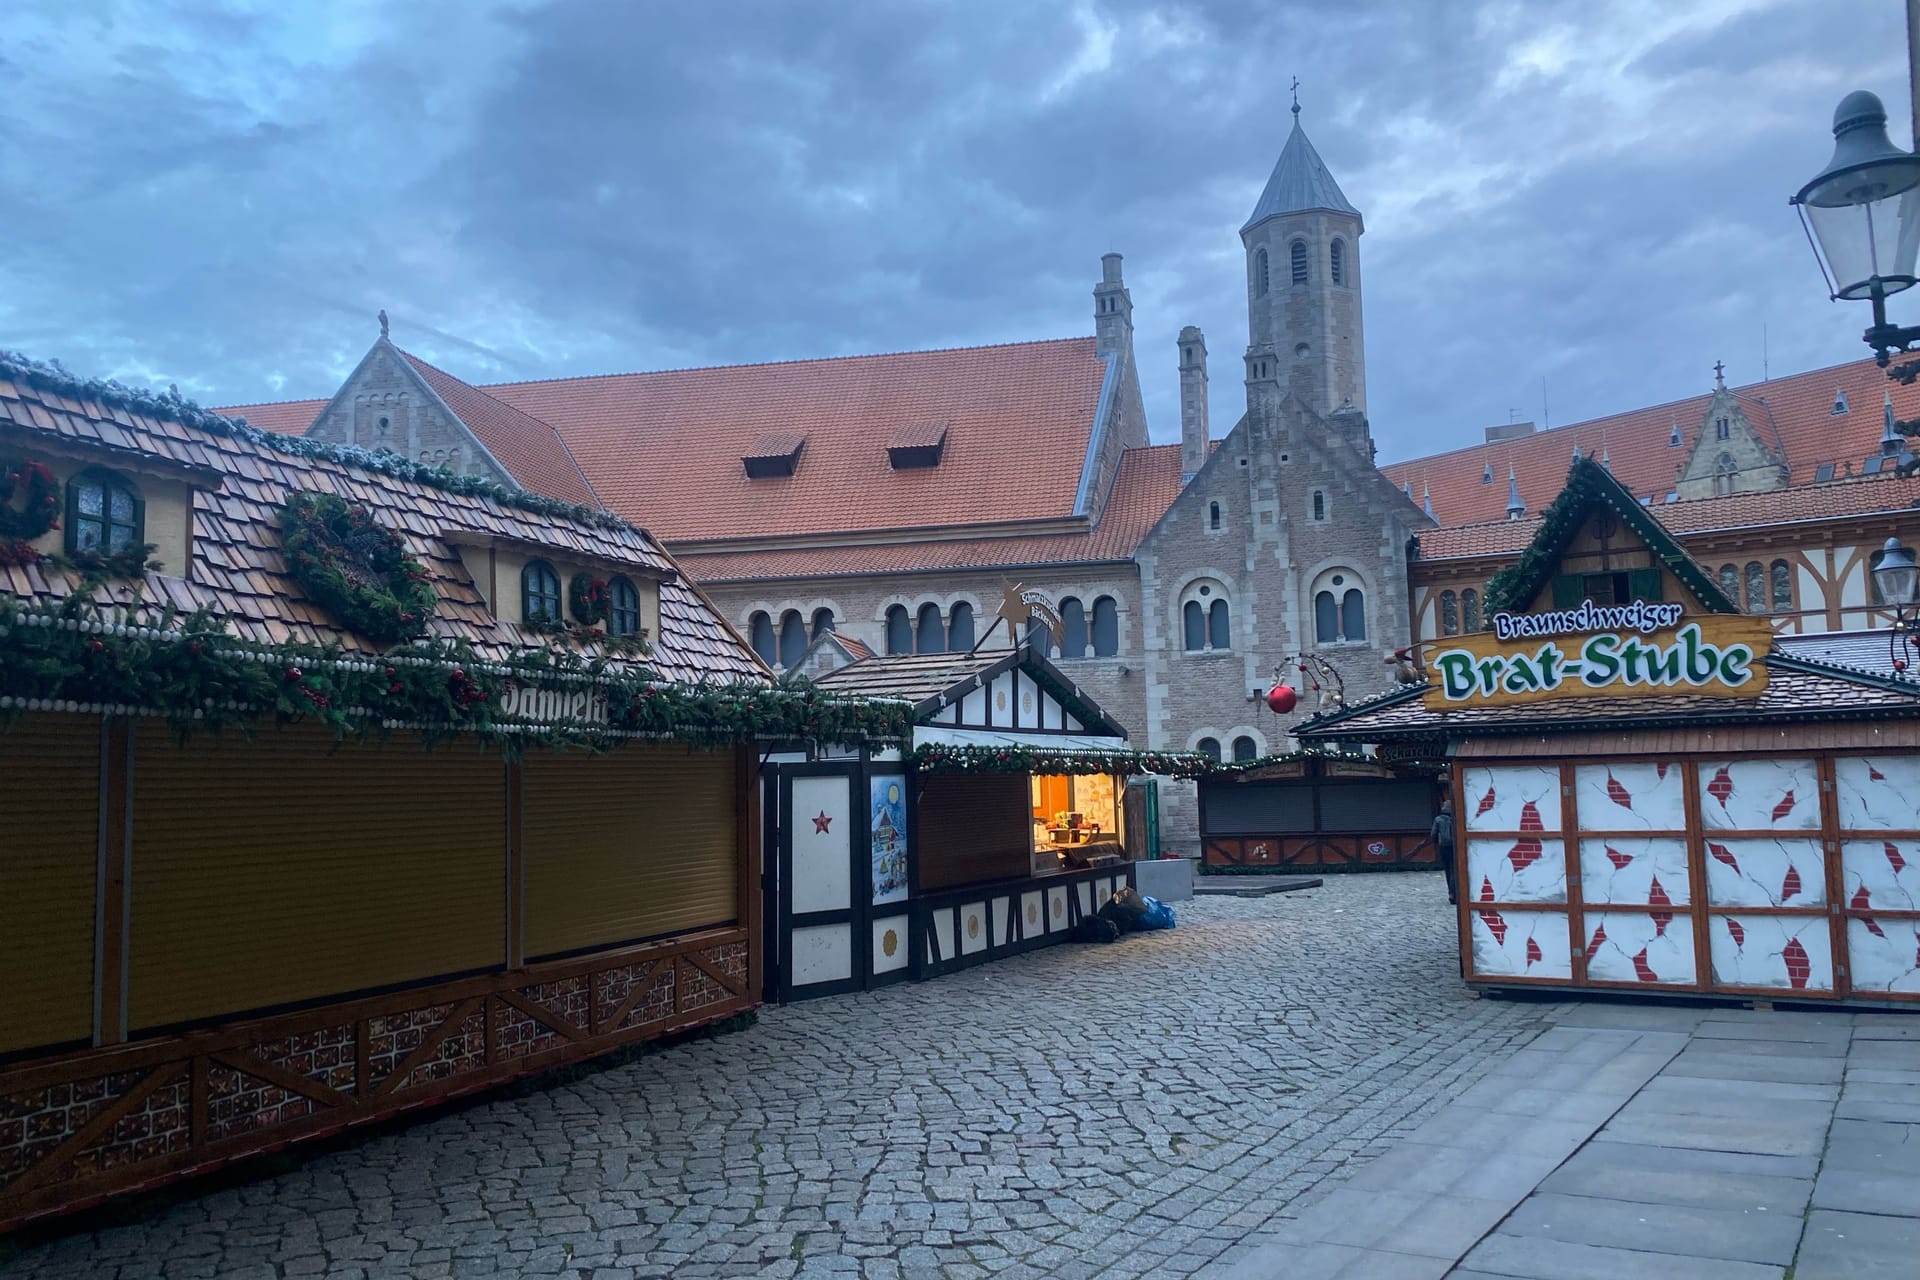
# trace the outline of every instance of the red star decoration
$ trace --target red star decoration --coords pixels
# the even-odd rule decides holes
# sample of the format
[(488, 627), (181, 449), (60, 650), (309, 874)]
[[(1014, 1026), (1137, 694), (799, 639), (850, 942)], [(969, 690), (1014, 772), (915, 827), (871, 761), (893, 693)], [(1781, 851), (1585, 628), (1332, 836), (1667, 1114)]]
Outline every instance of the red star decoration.
[(829, 831), (830, 817), (825, 814), (823, 810), (819, 815), (812, 819), (814, 824), (816, 833), (826, 833)]

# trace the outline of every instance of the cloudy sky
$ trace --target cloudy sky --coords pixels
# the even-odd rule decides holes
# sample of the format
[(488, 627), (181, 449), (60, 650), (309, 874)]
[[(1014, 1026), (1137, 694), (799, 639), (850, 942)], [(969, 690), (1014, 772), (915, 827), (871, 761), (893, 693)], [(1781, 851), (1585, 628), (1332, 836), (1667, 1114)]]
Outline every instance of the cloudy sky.
[(1702, 391), (1722, 358), (1733, 381), (1796, 371), (1863, 356), (1861, 308), (1829, 303), (1786, 197), (1827, 160), (1831, 109), (1846, 90), (1867, 86), (1892, 104), (1895, 140), (1909, 144), (1904, 30), (1899, 0), (1187, 0), (952, 0), (681, 0), (23, 0), (12, 0), (0, 69), (0, 345), (218, 404), (329, 395), (372, 339), (383, 306), (400, 343), (474, 382), (1088, 335), (1100, 254), (1124, 252), (1153, 433), (1175, 439), (1174, 334), (1196, 322), (1210, 338), (1216, 433), (1238, 417), (1245, 310), (1238, 231), (1286, 137), (1289, 77), (1300, 77), (1305, 126), (1351, 200), (1363, 209), (1369, 408), (1383, 461), (1477, 440), (1482, 426), (1520, 416), (1563, 423)]

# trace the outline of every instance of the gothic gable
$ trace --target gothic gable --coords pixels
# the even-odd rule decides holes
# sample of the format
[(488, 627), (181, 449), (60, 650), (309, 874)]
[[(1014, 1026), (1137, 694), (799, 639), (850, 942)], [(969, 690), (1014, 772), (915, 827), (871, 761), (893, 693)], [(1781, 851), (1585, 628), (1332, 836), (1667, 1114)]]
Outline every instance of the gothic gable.
[(1738, 396), (1720, 381), (1708, 403), (1687, 458), (1678, 469), (1675, 491), (1682, 500), (1740, 492), (1764, 491), (1784, 488), (1787, 482), (1787, 465), (1772, 418), (1765, 402)]
[(520, 483), (504, 468), (394, 344), (383, 333), (316, 418), (306, 434), (313, 439), (400, 454), (421, 464), (444, 467), (455, 474), (479, 476), (517, 488)]

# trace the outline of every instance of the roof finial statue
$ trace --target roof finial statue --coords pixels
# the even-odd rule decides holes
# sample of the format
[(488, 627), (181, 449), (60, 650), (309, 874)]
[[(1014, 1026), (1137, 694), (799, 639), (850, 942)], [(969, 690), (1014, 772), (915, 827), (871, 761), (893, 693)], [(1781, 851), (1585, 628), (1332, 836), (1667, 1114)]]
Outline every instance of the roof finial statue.
[(1301, 85), (1296, 75), (1292, 80), (1290, 88), (1292, 95), (1292, 103), (1291, 110), (1297, 121), (1301, 109), (1298, 98), (1298, 89)]
[(1717, 360), (1714, 366), (1716, 377), (1716, 388), (1725, 388), (1723, 372), (1724, 368), (1723, 362)]
[(383, 308), (378, 311), (378, 321), (380, 326), (381, 336), (384, 339), (389, 337), (389, 320), (387, 314)]

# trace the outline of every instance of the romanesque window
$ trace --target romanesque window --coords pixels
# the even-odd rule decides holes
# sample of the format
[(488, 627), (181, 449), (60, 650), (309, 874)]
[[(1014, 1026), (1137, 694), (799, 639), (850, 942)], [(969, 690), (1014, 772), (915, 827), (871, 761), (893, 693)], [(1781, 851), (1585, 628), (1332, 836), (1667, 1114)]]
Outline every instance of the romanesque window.
[(1110, 657), (1118, 655), (1119, 635), (1116, 603), (1112, 597), (1102, 595), (1094, 601), (1091, 623), (1091, 639), (1094, 657)]
[(1739, 574), (1737, 566), (1730, 564), (1723, 564), (1718, 571), (1719, 584), (1722, 590), (1736, 605), (1740, 600)]
[(1452, 590), (1442, 591), (1440, 599), (1440, 629), (1442, 635), (1450, 636), (1459, 634), (1458, 598)]
[(1787, 560), (1774, 560), (1769, 567), (1771, 610), (1776, 613), (1791, 611), (1793, 607), (1792, 590), (1792, 575)]
[(1308, 279), (1308, 254), (1305, 242), (1297, 240), (1291, 244), (1290, 255), (1291, 280), (1294, 285), (1304, 285)]
[(1347, 590), (1341, 599), (1341, 622), (1343, 639), (1350, 641), (1362, 641), (1366, 639), (1366, 630), (1364, 594), (1356, 587)]
[(1330, 251), (1330, 280), (1335, 285), (1344, 285), (1345, 281), (1344, 260), (1345, 249), (1344, 242), (1337, 238), (1331, 242)]
[(1195, 750), (1201, 754), (1216, 762), (1222, 759), (1221, 745), (1217, 738), (1209, 737), (1203, 737), (1196, 743)]
[(1216, 532), (1222, 528), (1222, 515), (1219, 502), (1215, 501), (1209, 503), (1209, 529)]
[(1312, 492), (1311, 503), (1312, 519), (1316, 522), (1324, 522), (1327, 518), (1327, 503), (1324, 491), (1316, 489)]
[(1239, 735), (1234, 738), (1232, 744), (1232, 758), (1234, 762), (1239, 763), (1249, 762), (1257, 758), (1258, 750), (1257, 744), (1251, 736), (1245, 735)]
[(1766, 586), (1764, 569), (1760, 562), (1747, 562), (1744, 570), (1745, 588), (1745, 607), (1748, 612), (1757, 613), (1766, 611)]
[(975, 631), (974, 612), (970, 602), (956, 602), (950, 611), (948, 629), (948, 645), (950, 650), (956, 652), (970, 652), (975, 645)]
[(1349, 570), (1330, 570), (1316, 577), (1312, 593), (1316, 642), (1328, 644), (1365, 641), (1367, 635), (1364, 591)]
[(808, 637), (803, 619), (797, 610), (788, 610), (783, 614), (779, 634), (779, 665), (790, 668), (798, 664), (804, 655)]
[(835, 618), (831, 608), (821, 607), (813, 611), (810, 627), (810, 639), (817, 639), (821, 635), (835, 630)]
[(1265, 296), (1269, 290), (1269, 260), (1267, 250), (1263, 248), (1256, 250), (1253, 261), (1253, 284), (1255, 296)]
[(1085, 656), (1088, 648), (1087, 623), (1084, 607), (1078, 597), (1066, 597), (1061, 602), (1059, 616), (1062, 622), (1062, 657), (1067, 658), (1079, 658)]
[(1188, 600), (1183, 607), (1183, 628), (1184, 648), (1191, 653), (1206, 649), (1206, 625), (1205, 610), (1198, 600)]
[(1480, 631), (1482, 624), (1480, 599), (1476, 590), (1469, 588), (1461, 591), (1462, 631), (1469, 633)]
[(522, 571), (523, 621), (530, 623), (538, 621), (557, 622), (563, 618), (560, 578), (551, 565), (541, 560), (529, 561)]
[(1727, 495), (1733, 492), (1737, 467), (1730, 454), (1722, 453), (1717, 461), (1714, 479), (1715, 495)]
[(914, 652), (914, 640), (912, 622), (905, 607), (897, 604), (888, 608), (885, 615), (886, 650), (889, 655), (909, 654)]
[(756, 654), (770, 667), (778, 663), (778, 646), (772, 619), (766, 611), (755, 611), (749, 619), (749, 642)]
[[(1181, 611), (1184, 648), (1189, 652), (1224, 651), (1231, 649), (1231, 625), (1230, 606), (1225, 588), (1217, 581), (1202, 580), (1191, 584), (1184, 590)], [(1117, 634), (1117, 609), (1114, 629)]]
[(1231, 648), (1230, 619), (1229, 605), (1226, 600), (1216, 598), (1209, 607), (1208, 618), (1208, 646), (1215, 650), (1227, 650)]
[(88, 552), (116, 555), (144, 543), (144, 504), (137, 490), (126, 480), (110, 472), (88, 469), (68, 482), (66, 545), (69, 554)]
[(632, 581), (623, 576), (616, 576), (608, 582), (608, 610), (606, 626), (609, 634), (621, 636), (637, 635), (641, 629), (641, 619), (639, 595)]
[(929, 601), (921, 606), (917, 614), (915, 630), (915, 651), (922, 654), (943, 652), (946, 648), (946, 638), (944, 625), (938, 605)]

